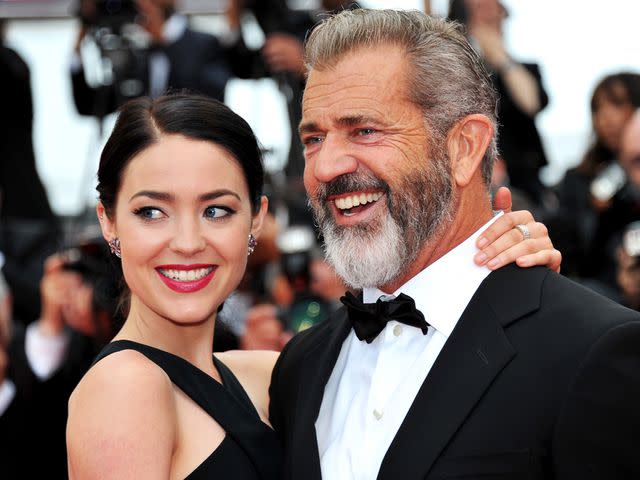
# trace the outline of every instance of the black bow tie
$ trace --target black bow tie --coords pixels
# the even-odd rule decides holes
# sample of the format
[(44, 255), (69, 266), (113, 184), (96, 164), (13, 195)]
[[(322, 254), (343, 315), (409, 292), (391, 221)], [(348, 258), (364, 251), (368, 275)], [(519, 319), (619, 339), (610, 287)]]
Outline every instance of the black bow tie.
[(414, 301), (411, 297), (402, 293), (390, 302), (379, 299), (374, 303), (365, 304), (348, 291), (340, 300), (347, 308), (349, 318), (356, 334), (359, 339), (371, 343), (385, 327), (388, 321), (394, 320), (404, 324), (422, 329), (423, 335), (427, 333), (429, 325), (420, 311), (416, 309)]

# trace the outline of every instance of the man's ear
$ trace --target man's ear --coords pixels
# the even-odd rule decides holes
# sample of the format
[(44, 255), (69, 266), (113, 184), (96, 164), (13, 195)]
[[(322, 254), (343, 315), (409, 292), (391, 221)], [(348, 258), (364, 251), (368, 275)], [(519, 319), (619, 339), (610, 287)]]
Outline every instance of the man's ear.
[(252, 219), (251, 230), (251, 235), (252, 233), (257, 240), (262, 230), (264, 220), (267, 213), (268, 207), (268, 200), (266, 196), (262, 196), (260, 202), (260, 207), (259, 212), (254, 215)]
[(102, 202), (98, 201), (96, 208), (96, 212), (100, 225), (102, 233), (104, 239), (108, 242), (112, 240), (117, 237), (117, 232), (113, 220), (109, 217), (105, 208)]
[(480, 167), (486, 151), (493, 137), (494, 129), (492, 123), (486, 116), (479, 114), (473, 114), (465, 117), (454, 125), (449, 136), (448, 145), (453, 177), (459, 187), (464, 187), (468, 185), (476, 173), (479, 173)]

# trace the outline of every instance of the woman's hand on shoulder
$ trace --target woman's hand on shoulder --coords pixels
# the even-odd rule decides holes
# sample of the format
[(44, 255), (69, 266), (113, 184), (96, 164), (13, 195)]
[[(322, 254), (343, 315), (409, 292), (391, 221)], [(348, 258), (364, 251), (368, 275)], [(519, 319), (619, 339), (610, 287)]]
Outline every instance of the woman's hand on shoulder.
[(235, 350), (215, 354), (224, 364), (230, 368), (248, 394), (259, 413), (263, 421), (268, 424), (268, 416), (269, 398), (268, 391), (271, 379), (271, 373), (280, 353), (275, 351), (255, 350)]
[[(479, 237), (476, 244), (480, 251), (476, 255), (474, 259), (477, 265), (486, 265), (489, 269), (494, 270), (515, 261), (519, 267), (545, 266), (559, 273), (562, 259), (561, 252), (555, 249), (544, 224), (536, 221), (531, 213), (526, 210), (511, 212), (511, 193), (506, 187), (501, 187), (496, 194), (494, 202), (494, 210), (503, 210), (504, 214), (489, 226)], [(529, 232), (529, 238), (525, 238), (523, 230)]]
[(91, 368), (76, 388), (69, 400), (69, 415), (67, 425), (67, 442), (69, 473), (70, 478), (91, 479), (146, 479), (169, 478), (175, 439), (175, 407), (172, 383), (164, 372), (138, 352), (126, 350), (107, 356)]

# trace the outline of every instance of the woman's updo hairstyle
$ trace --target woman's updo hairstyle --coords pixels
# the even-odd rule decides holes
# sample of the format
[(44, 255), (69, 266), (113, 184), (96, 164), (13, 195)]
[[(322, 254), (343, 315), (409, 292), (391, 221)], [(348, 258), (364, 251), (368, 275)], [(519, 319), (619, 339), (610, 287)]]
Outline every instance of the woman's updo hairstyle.
[(261, 152), (255, 135), (246, 121), (221, 102), (205, 96), (183, 93), (177, 93), (153, 99), (143, 97), (129, 101), (120, 108), (115, 126), (102, 152), (97, 175), (99, 199), (103, 205), (108, 216), (112, 217), (115, 206), (116, 197), (121, 185), (123, 171), (133, 157), (158, 141), (162, 135), (177, 134), (191, 139), (209, 141), (227, 150), (240, 164), (247, 184), (254, 213), (259, 210), (264, 173), (261, 158)]

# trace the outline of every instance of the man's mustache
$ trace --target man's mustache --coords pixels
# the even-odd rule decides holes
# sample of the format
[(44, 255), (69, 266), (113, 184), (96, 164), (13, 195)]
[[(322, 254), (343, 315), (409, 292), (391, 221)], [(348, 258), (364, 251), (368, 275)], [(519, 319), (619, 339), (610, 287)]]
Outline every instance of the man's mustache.
[(390, 191), (389, 185), (385, 182), (377, 177), (352, 174), (345, 174), (337, 177), (330, 182), (326, 183), (320, 184), (316, 191), (316, 199), (322, 204), (326, 203), (327, 199), (332, 196), (337, 196), (356, 191), (363, 190), (378, 190), (387, 193)]

